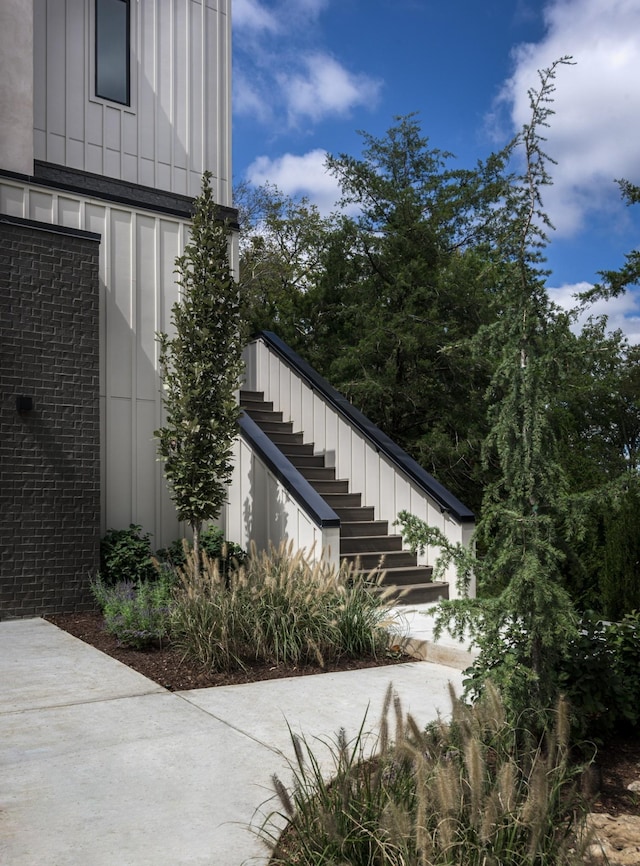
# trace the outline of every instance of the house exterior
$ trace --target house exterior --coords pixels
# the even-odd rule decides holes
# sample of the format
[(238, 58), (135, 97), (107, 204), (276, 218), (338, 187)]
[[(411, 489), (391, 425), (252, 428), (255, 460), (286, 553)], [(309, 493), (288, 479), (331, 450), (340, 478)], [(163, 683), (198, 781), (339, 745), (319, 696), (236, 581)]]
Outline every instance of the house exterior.
[[(238, 216), (232, 206), (231, 145), (231, 0), (0, 0), (0, 619), (91, 608), (88, 576), (99, 564), (99, 540), (106, 530), (138, 524), (151, 535), (154, 549), (167, 545), (182, 534), (157, 455), (153, 431), (163, 424), (156, 333), (171, 330), (171, 309), (178, 296), (174, 267), (187, 239), (193, 200), (208, 169), (221, 215), (234, 227)], [(451, 542), (470, 543), (474, 516), (273, 334), (264, 334), (247, 346), (245, 382), (239, 396), (245, 409), (235, 447), (235, 469), (220, 522), (227, 538), (246, 548), (288, 542), (336, 565), (344, 559), (363, 569), (384, 569), (386, 582), (404, 587), (411, 601), (455, 596), (455, 575), (434, 586), (430, 576), (435, 550), (411, 555), (393, 527), (399, 510), (406, 509), (441, 529)], [(237, 267), (237, 236), (231, 233), (231, 265)]]
[(0, 391), (0, 618), (90, 606), (85, 575), (96, 568), (99, 537), (107, 530), (140, 523), (158, 548), (179, 536), (180, 530), (157, 457), (153, 432), (162, 421), (155, 333), (170, 328), (170, 309), (178, 296), (173, 265), (185, 246), (193, 198), (199, 191), (203, 171), (211, 171), (214, 197), (231, 225), (237, 218), (231, 206), (231, 0), (2, 0), (0, 7)]

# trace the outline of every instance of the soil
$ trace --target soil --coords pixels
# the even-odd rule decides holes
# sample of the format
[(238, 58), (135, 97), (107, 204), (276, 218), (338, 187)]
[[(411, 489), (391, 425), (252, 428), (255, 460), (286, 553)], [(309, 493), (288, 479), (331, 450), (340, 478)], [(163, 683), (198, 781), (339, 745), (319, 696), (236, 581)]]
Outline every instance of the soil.
[[(324, 668), (314, 665), (279, 665), (251, 663), (243, 670), (217, 673), (207, 670), (183, 657), (181, 652), (169, 646), (138, 650), (121, 646), (116, 639), (105, 630), (103, 617), (97, 613), (76, 613), (52, 615), (46, 618), (62, 629), (132, 668), (170, 691), (186, 690), (247, 683), (278, 678), (315, 675), (327, 672), (353, 670), (407, 662), (409, 658), (399, 653), (384, 658), (370, 659), (343, 658)], [(607, 813), (613, 816), (627, 814), (640, 816), (640, 793), (632, 793), (626, 788), (631, 782), (640, 780), (640, 732), (634, 731), (617, 737), (598, 749), (596, 760), (601, 776), (599, 787), (590, 804), (591, 811)]]

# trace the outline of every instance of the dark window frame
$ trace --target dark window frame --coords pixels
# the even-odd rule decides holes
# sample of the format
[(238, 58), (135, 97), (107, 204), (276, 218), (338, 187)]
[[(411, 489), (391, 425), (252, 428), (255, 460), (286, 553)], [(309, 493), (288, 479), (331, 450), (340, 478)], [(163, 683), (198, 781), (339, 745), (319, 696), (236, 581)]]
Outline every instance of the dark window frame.
[[(122, 100), (114, 97), (113, 93), (110, 95), (101, 92), (98, 73), (100, 54), (99, 39), (99, 5), (105, 0), (94, 0), (94, 94), (98, 98), (124, 106), (131, 107), (131, 4), (130, 0), (115, 0), (122, 3), (126, 9), (126, 44), (125, 48), (126, 68), (126, 99)], [(108, 0), (108, 2), (113, 2), (113, 0)]]

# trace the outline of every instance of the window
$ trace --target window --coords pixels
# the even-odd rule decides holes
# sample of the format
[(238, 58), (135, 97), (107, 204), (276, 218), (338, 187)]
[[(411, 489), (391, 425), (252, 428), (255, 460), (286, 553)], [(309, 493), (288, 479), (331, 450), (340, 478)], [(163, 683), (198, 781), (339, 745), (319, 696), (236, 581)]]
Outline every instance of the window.
[(95, 13), (95, 90), (96, 96), (126, 105), (130, 105), (130, 0), (96, 0)]

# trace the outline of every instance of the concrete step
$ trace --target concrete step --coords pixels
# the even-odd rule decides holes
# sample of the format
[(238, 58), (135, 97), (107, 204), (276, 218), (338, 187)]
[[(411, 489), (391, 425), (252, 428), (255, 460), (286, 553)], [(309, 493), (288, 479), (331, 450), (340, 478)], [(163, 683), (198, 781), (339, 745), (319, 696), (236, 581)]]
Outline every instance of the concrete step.
[(354, 521), (346, 520), (341, 521), (340, 533), (341, 539), (356, 537), (371, 536), (386, 536), (388, 533), (388, 521), (373, 520), (352, 520)]
[(326, 503), (340, 515), (339, 509), (349, 509), (361, 507), (361, 493), (328, 493), (326, 494), (321, 494)]
[(353, 555), (378, 551), (382, 552), (387, 551), (398, 551), (402, 550), (402, 536), (396, 535), (371, 535), (363, 536), (341, 537), (340, 546), (340, 553), (343, 555)]
[(325, 498), (326, 495), (335, 494), (349, 494), (349, 483), (347, 479), (329, 480), (314, 479), (310, 482), (315, 489)]
[[(355, 554), (340, 555), (341, 560), (348, 560), (354, 563), (355, 567), (358, 571), (369, 571), (376, 569), (387, 572), (388, 570), (397, 571), (404, 568), (409, 568), (416, 567), (416, 555), (408, 551), (401, 550), (393, 550), (366, 552), (362, 552)], [(386, 583), (390, 582), (385, 578)]]

